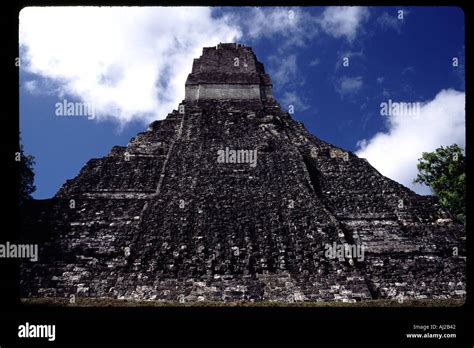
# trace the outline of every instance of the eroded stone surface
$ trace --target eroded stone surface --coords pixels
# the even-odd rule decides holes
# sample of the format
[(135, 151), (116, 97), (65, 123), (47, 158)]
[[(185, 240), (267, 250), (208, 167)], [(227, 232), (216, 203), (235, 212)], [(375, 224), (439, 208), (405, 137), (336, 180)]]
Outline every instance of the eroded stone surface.
[[(271, 81), (249, 48), (227, 43), (216, 48), (205, 48), (200, 59), (196, 60), (186, 86), (191, 88), (202, 85), (258, 85), (264, 93), (252, 98), (187, 98), (163, 120), (153, 122), (146, 131), (133, 138), (126, 147), (114, 147), (107, 156), (89, 161), (75, 179), (67, 181), (53, 199), (33, 202), (25, 207), (23, 225), (26, 238), (41, 243), (39, 263), (25, 263), (22, 269), (21, 284), (24, 296), (84, 296), (184, 302), (191, 301), (357, 301), (375, 298), (465, 298), (465, 232), (463, 226), (452, 222), (448, 213), (431, 197), (420, 196), (377, 172), (368, 162), (311, 135), (302, 124), (293, 120), (271, 96)], [(233, 149), (257, 149), (257, 164), (254, 168), (247, 163), (218, 163), (217, 152), (227, 147)], [(332, 259), (325, 255), (326, 245), (362, 245), (365, 251), (363, 260), (355, 258)], [(233, 67), (235, 56), (241, 57), (247, 66)]]

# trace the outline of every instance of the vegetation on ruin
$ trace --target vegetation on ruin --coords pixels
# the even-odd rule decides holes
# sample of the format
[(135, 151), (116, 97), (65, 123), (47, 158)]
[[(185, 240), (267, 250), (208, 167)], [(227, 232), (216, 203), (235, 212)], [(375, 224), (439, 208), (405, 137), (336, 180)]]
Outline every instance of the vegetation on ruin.
[(456, 144), (445, 147), (441, 146), (432, 152), (424, 152), (417, 165), (419, 172), (414, 182), (417, 183), (423, 183), (430, 187), (434, 194), (439, 197), (441, 203), (461, 222), (465, 222), (465, 200), (466, 180), (465, 173), (466, 159), (462, 149)]

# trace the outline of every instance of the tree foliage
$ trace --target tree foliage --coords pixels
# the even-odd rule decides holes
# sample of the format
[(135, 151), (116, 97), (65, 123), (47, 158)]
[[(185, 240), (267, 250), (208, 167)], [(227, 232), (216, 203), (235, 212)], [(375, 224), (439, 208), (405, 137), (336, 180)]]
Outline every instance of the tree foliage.
[(461, 148), (456, 144), (445, 147), (441, 146), (433, 152), (424, 152), (417, 165), (419, 172), (413, 183), (423, 183), (430, 187), (434, 194), (438, 196), (442, 204), (461, 221), (465, 223), (465, 200), (466, 182), (465, 173), (466, 159)]

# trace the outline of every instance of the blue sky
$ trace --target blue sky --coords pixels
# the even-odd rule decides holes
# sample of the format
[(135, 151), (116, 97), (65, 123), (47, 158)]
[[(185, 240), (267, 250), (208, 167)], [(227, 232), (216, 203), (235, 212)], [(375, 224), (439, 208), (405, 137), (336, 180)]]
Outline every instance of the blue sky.
[[(416, 173), (416, 161), (423, 151), (431, 151), (442, 145), (465, 144), (464, 77), (464, 13), (457, 7), (366, 7), (156, 8), (93, 8), (26, 8), (20, 14), (20, 127), (25, 151), (35, 156), (36, 190), (33, 196), (40, 199), (52, 197), (65, 181), (74, 177), (88, 160), (106, 155), (114, 145), (125, 145), (137, 133), (144, 130), (152, 120), (165, 117), (184, 97), (184, 82), (191, 69), (192, 59), (199, 56), (203, 46), (213, 46), (220, 42), (239, 42), (251, 46), (273, 80), (275, 96), (285, 110), (291, 104), (295, 109), (294, 118), (303, 122), (309, 131), (321, 139), (364, 157), (382, 173), (422, 194), (430, 193), (426, 187), (410, 184)], [(95, 107), (95, 118), (55, 116), (55, 104), (63, 101), (92, 103)], [(395, 102), (419, 103), (421, 108), (416, 115), (381, 116), (380, 105), (390, 99)], [(453, 67), (453, 57), (459, 60)]]

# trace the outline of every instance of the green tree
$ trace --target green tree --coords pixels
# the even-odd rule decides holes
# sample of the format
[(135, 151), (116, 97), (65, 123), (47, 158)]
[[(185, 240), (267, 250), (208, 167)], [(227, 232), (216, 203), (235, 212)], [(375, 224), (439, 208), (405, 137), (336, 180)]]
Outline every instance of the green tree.
[(19, 196), (20, 200), (20, 204), (27, 200), (32, 199), (31, 195), (36, 189), (34, 182), (34, 175), (33, 167), (35, 163), (34, 157), (31, 155), (25, 155), (23, 150), (23, 146), (20, 142), (20, 151), (18, 155), (20, 180), (20, 194)]
[(433, 152), (424, 152), (417, 165), (419, 172), (413, 183), (423, 183), (430, 187), (434, 194), (439, 197), (441, 203), (461, 222), (465, 222), (465, 191), (466, 187), (465, 178), (465, 173), (466, 159), (461, 148), (456, 144), (445, 147), (441, 146)]

